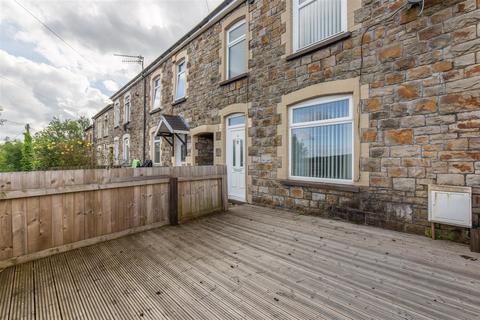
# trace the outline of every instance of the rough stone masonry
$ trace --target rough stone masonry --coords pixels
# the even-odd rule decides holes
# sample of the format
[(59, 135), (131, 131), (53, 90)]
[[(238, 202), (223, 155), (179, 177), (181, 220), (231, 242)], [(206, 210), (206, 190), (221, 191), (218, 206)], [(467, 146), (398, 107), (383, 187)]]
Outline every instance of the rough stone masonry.
[[(353, 26), (348, 37), (296, 56), (290, 56), (288, 49), (289, 0), (257, 0), (252, 4), (244, 3), (184, 46), (187, 57), (188, 81), (187, 100), (173, 104), (173, 55), (146, 78), (146, 128), (143, 127), (143, 80), (139, 79), (128, 88), (132, 98), (132, 120), (126, 129), (122, 126), (112, 129), (111, 140), (128, 132), (131, 137), (132, 158), (143, 158), (143, 135), (146, 131), (146, 155), (151, 154), (150, 131), (158, 124), (160, 113), (183, 115), (191, 129), (203, 125), (221, 125), (221, 109), (234, 104), (248, 103), (248, 171), (247, 200), (256, 204), (342, 218), (392, 229), (422, 234), (428, 232), (427, 209), (427, 190), (429, 183), (473, 187), (473, 224), (479, 226), (480, 202), (480, 0), (426, 0), (423, 13), (419, 15), (419, 8), (404, 9), (389, 20), (384, 20), (407, 1), (378, 0), (348, 1), (349, 5), (358, 2), (359, 6), (353, 13)], [(290, 183), (278, 175), (286, 165), (280, 151), (288, 148), (286, 136), (279, 130), (288, 120), (279, 110), (283, 97), (319, 84), (357, 78), (362, 91), (359, 106), (362, 120), (358, 134), (362, 148), (358, 165), (367, 183), (350, 188), (310, 183)], [(238, 10), (245, 10), (248, 19), (249, 55), (247, 76), (227, 84), (222, 83), (221, 70), (223, 57), (221, 53), (223, 21)], [(162, 74), (162, 109), (150, 112), (153, 74)], [(442, 227), (438, 236), (460, 241), (468, 241), (468, 233), (463, 229)], [(168, 144), (162, 143), (162, 165), (171, 165), (172, 150)], [(225, 150), (209, 145), (207, 149), (215, 151), (216, 158)], [(214, 135), (215, 142), (224, 139), (220, 128)], [(188, 155), (196, 147), (188, 136)], [(123, 91), (113, 96), (120, 101), (123, 113)]]

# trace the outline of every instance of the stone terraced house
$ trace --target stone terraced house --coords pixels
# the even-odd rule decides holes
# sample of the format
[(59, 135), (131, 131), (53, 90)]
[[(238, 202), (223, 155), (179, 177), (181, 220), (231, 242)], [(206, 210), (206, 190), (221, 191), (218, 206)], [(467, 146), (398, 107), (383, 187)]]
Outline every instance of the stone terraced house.
[[(471, 224), (478, 227), (480, 208), (480, 0), (424, 0), (233, 0), (225, 1), (199, 24), (111, 97), (113, 103), (94, 116), (94, 136), (100, 164), (128, 165), (132, 159), (149, 160), (158, 166), (226, 164), (228, 169), (229, 197), (233, 200), (343, 218), (392, 229), (422, 234), (429, 232), (428, 211), (429, 189), (438, 185), (471, 190)], [(468, 228), (441, 227), (438, 231), (441, 236), (460, 241), (468, 241)]]

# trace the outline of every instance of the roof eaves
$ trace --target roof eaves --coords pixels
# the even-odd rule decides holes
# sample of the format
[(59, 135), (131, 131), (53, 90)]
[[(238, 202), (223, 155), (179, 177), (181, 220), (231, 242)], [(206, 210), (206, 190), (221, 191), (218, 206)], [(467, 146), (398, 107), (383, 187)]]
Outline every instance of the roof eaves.
[(113, 107), (113, 104), (109, 104), (105, 107), (92, 117), (92, 119), (96, 119), (97, 118), (109, 110)]

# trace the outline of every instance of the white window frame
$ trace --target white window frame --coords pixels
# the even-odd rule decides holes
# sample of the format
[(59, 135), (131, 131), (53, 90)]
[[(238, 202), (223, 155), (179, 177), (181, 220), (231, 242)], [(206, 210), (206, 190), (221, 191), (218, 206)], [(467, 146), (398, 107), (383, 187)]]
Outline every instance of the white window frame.
[(96, 126), (96, 130), (95, 134), (97, 139), (101, 139), (103, 134), (102, 118), (100, 117), (96, 119), (97, 124)]
[(104, 137), (108, 137), (109, 133), (108, 122), (108, 114), (106, 114), (104, 115), (103, 124), (103, 135)]
[[(186, 72), (187, 68), (186, 59), (183, 59), (177, 63), (176, 66), (176, 77), (175, 96), (175, 100), (179, 100), (180, 99), (185, 98), (186, 94), (187, 85)], [(179, 96), (178, 95), (179, 82), (180, 76), (183, 74), (185, 74), (185, 82), (183, 95)], [(185, 66), (184, 70), (180, 72), (179, 73), (179, 68), (183, 63)]]
[(298, 25), (299, 21), (298, 14), (299, 10), (304, 7), (315, 1), (321, 1), (319, 0), (308, 0), (301, 4), (299, 4), (300, 0), (288, 0), (293, 2), (292, 7), (293, 15), (292, 24), (293, 44), (294, 52), (304, 49), (308, 48), (322, 42), (334, 37), (347, 31), (348, 27), (347, 5), (348, 5), (347, 0), (341, 0), (341, 23), (342, 27), (340, 32), (333, 34), (326, 38), (317, 41), (307, 46), (299, 47), (299, 39), (298, 35), (299, 29)]
[[(161, 78), (162, 77), (158, 76), (153, 79), (152, 101), (151, 108), (152, 112), (154, 110), (161, 109), (161, 98), (162, 100), (161, 89), (162, 85), (161, 84)], [(157, 90), (159, 91), (158, 104), (157, 108), (155, 105), (156, 101), (155, 97), (156, 97)], [(158, 84), (156, 84), (157, 82), (158, 80)]]
[[(227, 37), (226, 42), (227, 43), (226, 50), (226, 79), (230, 79), (230, 58), (229, 49), (233, 46), (244, 40), (246, 41), (246, 34), (248, 30), (246, 29), (244, 34), (240, 37), (231, 42), (230, 41), (230, 33), (234, 30), (238, 28), (242, 25), (247, 23), (245, 19), (243, 19), (234, 24), (226, 30)], [(244, 59), (246, 60), (246, 56), (248, 51), (248, 47), (247, 49), (248, 44), (246, 43), (246, 50)], [(248, 68), (248, 66), (246, 66), (246, 70), (243, 72), (247, 72)]]
[[(131, 103), (131, 98), (130, 93), (127, 93), (124, 98), (124, 124), (126, 124), (130, 122)], [(127, 103), (128, 101), (128, 105)]]
[[(335, 95), (316, 98), (291, 106), (288, 111), (288, 115), (289, 119), (288, 124), (288, 175), (289, 179), (296, 180), (317, 182), (321, 182), (341, 184), (352, 184), (356, 173), (355, 162), (355, 132), (353, 110), (353, 97), (350, 93), (346, 95)], [(292, 129), (316, 127), (337, 124), (351, 123), (352, 127), (352, 164), (352, 179), (334, 179), (297, 176), (292, 175)], [(349, 116), (346, 117), (297, 123), (293, 124), (293, 110), (304, 107), (306, 107), (321, 103), (327, 103), (346, 99), (349, 99)]]
[(114, 127), (118, 127), (120, 124), (120, 103), (119, 101), (115, 101), (114, 106)]
[[(155, 131), (152, 135), (152, 157), (151, 157), (153, 165), (160, 165), (161, 163), (161, 151), (162, 141), (161, 137), (156, 135), (156, 133)], [(159, 162), (155, 162), (155, 143), (158, 142), (159, 142), (160, 153)]]
[[(125, 164), (130, 162), (130, 148), (131, 147), (130, 142), (130, 136), (128, 135), (124, 135), (122, 138), (122, 159)], [(128, 152), (129, 153), (125, 152), (126, 148), (126, 143), (125, 145), (126, 140), (128, 143)]]
[(103, 160), (102, 147), (103, 146), (99, 145), (97, 147), (97, 160), (96, 158), (97, 162), (97, 166), (98, 164), (99, 166), (103, 164)]
[[(174, 141), (174, 148), (175, 162), (175, 166), (177, 166), (177, 159), (179, 163), (179, 166), (183, 166), (186, 165), (187, 161), (188, 153), (188, 135), (184, 133), (179, 133), (180, 136), (185, 143), (185, 145), (175, 134)], [(182, 160), (182, 147), (186, 148), (185, 149), (185, 158), (186, 159)]]

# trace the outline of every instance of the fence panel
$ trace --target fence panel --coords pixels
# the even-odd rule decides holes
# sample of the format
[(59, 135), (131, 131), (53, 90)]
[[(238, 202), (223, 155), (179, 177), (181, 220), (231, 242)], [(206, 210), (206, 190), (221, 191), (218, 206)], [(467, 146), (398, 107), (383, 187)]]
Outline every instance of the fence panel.
[[(186, 166), (184, 167), (170, 167), (102, 169), (0, 173), (0, 268), (28, 260), (110, 239), (124, 235), (168, 224), (171, 203), (175, 203), (177, 211), (176, 219), (181, 222), (213, 212), (227, 210), (226, 171), (224, 166)], [(178, 190), (176, 194), (171, 194), (170, 177), (175, 177), (178, 184), (174, 190)]]

